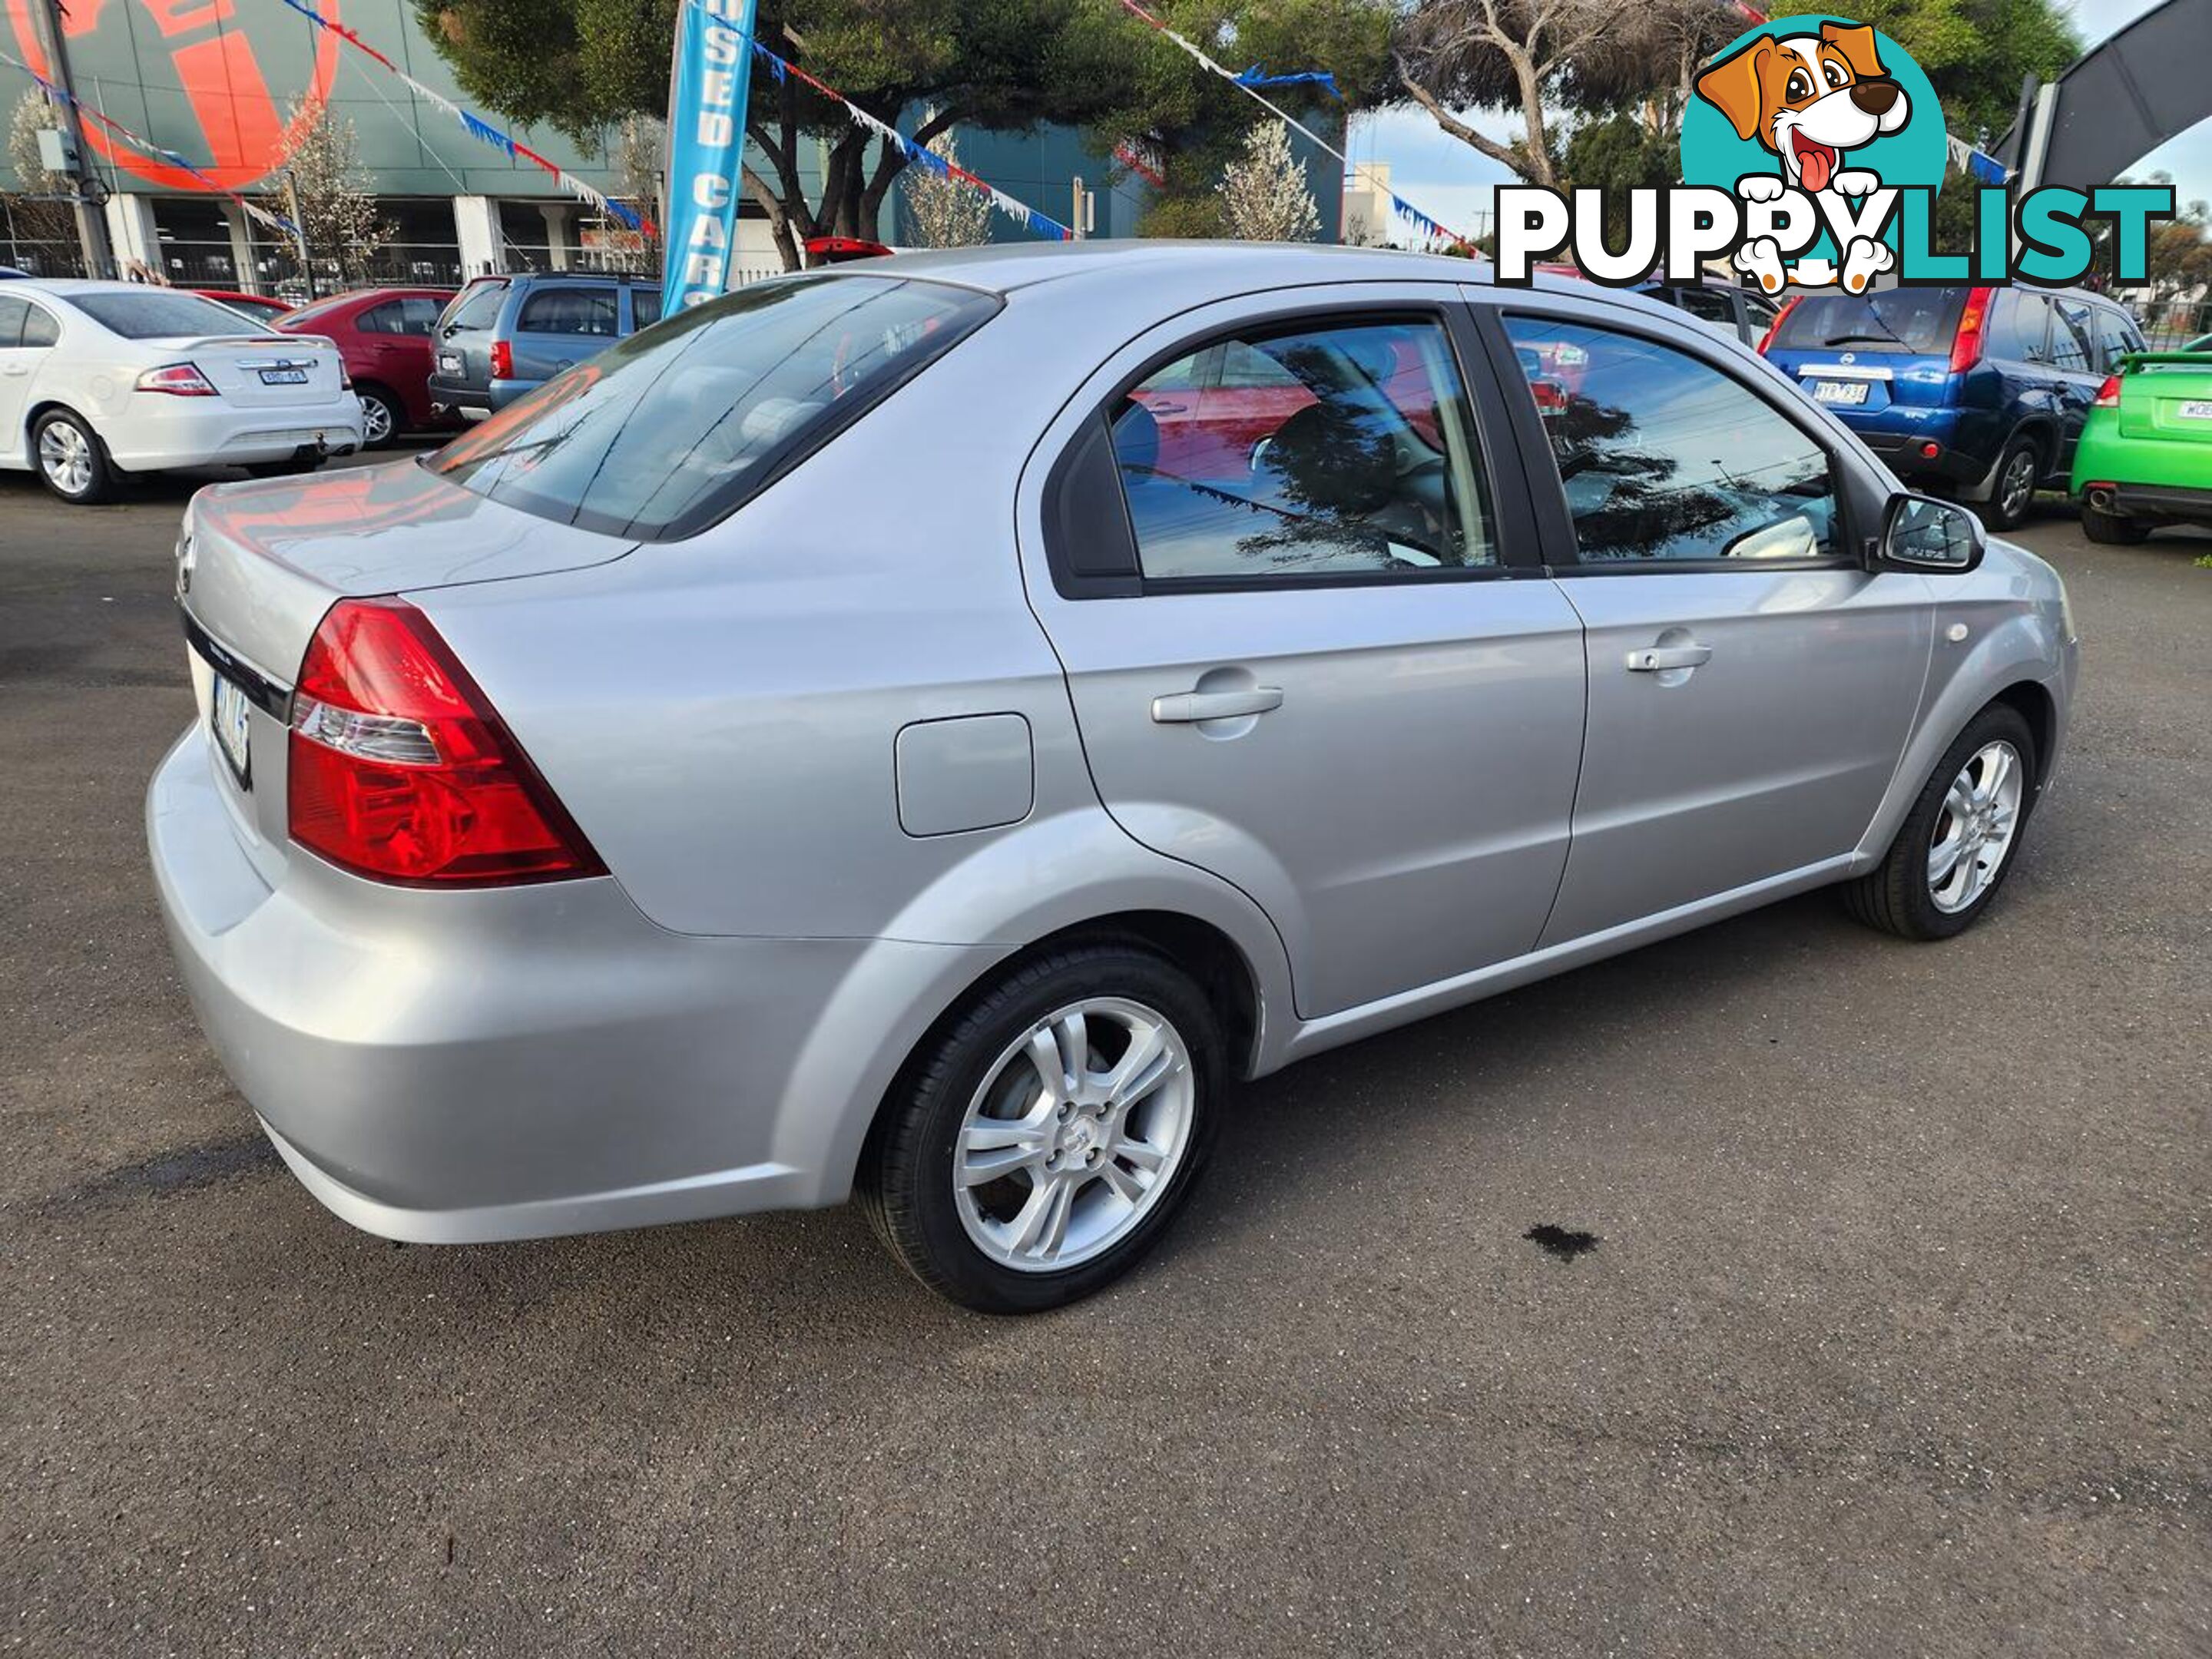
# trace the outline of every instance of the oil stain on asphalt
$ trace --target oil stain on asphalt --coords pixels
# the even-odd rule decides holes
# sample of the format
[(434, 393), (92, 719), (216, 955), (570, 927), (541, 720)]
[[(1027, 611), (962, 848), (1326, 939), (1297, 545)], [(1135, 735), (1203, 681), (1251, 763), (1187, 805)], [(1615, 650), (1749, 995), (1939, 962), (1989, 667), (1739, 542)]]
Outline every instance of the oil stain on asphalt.
[(1529, 1229), (1522, 1236), (1556, 1259), (1571, 1261), (1578, 1256), (1596, 1249), (1601, 1240), (1594, 1233), (1566, 1229), (1550, 1224), (1540, 1224)]
[(279, 1161), (272, 1146), (257, 1133), (169, 1152), (107, 1170), (54, 1198), (46, 1206), (50, 1212), (86, 1208), (149, 1194), (156, 1196), (206, 1187), (278, 1168)]

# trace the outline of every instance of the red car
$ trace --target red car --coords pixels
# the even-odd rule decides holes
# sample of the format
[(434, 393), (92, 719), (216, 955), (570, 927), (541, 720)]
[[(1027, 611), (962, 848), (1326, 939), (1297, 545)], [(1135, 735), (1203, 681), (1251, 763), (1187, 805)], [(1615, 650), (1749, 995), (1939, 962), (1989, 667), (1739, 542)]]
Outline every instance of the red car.
[(230, 290), (194, 289), (194, 293), (240, 312), (255, 319), (272, 325), (292, 311), (291, 306), (283, 300)]
[(372, 447), (389, 443), (400, 431), (450, 423), (434, 416), (427, 385), (433, 364), (431, 337), (441, 312), (453, 296), (450, 290), (423, 288), (381, 288), (354, 291), (316, 302), (284, 316), (274, 325), (283, 331), (319, 335), (335, 341), (363, 408), (365, 445)]

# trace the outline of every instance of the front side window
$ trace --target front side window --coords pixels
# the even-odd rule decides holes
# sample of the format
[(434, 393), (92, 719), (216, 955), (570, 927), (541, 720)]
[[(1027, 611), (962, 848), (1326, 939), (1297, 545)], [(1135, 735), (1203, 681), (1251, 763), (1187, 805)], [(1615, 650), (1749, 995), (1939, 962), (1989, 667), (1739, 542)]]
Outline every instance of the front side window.
[(1683, 352), (1635, 337), (1551, 318), (1517, 316), (1504, 321), (1552, 451), (1583, 562), (1805, 559), (1833, 556), (1843, 544), (1835, 487), (1826, 452), (1779, 410), (1728, 374)]
[(691, 535), (724, 515), (830, 431), (861, 412), (994, 313), (994, 301), (944, 283), (857, 276), (803, 276), (759, 283), (695, 308), (568, 370), (425, 460), (424, 465), (477, 493), (538, 515), (611, 534), (658, 540)]
[(616, 294), (611, 289), (547, 289), (532, 293), (525, 301), (516, 326), (519, 332), (556, 335), (613, 337), (617, 332)]
[(1443, 327), (1433, 319), (1318, 325), (1214, 341), (1161, 366), (1127, 392), (1110, 411), (1114, 454), (1146, 578), (1268, 580), (1364, 572), (1401, 574), (1492, 565), (1498, 557), (1468, 404)]

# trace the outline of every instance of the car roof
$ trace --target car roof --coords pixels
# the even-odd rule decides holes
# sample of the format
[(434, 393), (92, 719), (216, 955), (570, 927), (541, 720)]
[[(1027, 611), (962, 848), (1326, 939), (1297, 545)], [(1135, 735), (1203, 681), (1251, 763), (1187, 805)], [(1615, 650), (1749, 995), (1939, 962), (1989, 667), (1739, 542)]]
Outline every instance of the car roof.
[[(1001, 295), (1051, 282), (1141, 280), (1149, 276), (1218, 271), (1260, 287), (1358, 280), (1486, 280), (1490, 267), (1486, 261), (1441, 262), (1441, 256), (1402, 250), (1362, 248), (1320, 244), (1136, 239), (1000, 244), (896, 254), (879, 266), (873, 261), (853, 261), (835, 268), (854, 275), (895, 268), (902, 274), (953, 282)], [(1539, 286), (1554, 286), (1557, 279), (1539, 276)]]

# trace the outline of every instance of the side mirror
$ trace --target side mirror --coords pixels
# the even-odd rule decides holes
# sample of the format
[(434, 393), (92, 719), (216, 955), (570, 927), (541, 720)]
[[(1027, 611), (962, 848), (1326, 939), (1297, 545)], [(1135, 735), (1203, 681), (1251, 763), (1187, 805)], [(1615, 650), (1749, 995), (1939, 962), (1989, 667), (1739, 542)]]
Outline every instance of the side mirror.
[(1905, 569), (1927, 574), (1966, 574), (1979, 567), (1985, 550), (1984, 529), (1975, 514), (1954, 504), (1920, 495), (1901, 495), (1891, 498), (1883, 532), (1870, 566), (1874, 569)]

